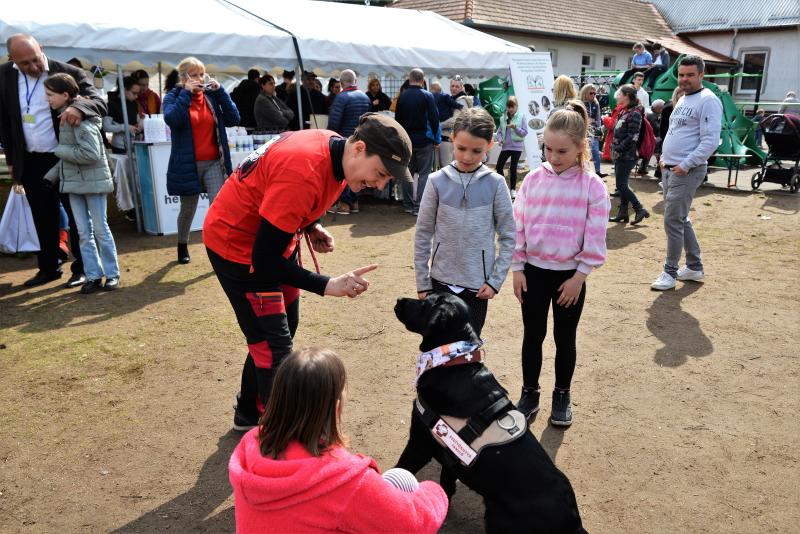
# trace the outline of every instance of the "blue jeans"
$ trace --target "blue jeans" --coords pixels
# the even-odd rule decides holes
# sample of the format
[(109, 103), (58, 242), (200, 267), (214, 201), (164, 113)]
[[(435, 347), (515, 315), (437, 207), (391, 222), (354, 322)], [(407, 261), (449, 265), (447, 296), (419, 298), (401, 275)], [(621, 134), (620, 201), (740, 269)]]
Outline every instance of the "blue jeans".
[(600, 141), (597, 137), (593, 137), (591, 141), (590, 146), (596, 174), (600, 175), (601, 169), (601, 160), (600, 145)]
[(120, 274), (115, 243), (107, 222), (106, 213), (106, 194), (90, 194), (84, 195), (70, 194), (69, 197), (76, 225), (78, 229), (80, 248), (83, 259), (85, 274), (88, 280), (101, 280), (105, 272), (105, 278), (118, 278)]

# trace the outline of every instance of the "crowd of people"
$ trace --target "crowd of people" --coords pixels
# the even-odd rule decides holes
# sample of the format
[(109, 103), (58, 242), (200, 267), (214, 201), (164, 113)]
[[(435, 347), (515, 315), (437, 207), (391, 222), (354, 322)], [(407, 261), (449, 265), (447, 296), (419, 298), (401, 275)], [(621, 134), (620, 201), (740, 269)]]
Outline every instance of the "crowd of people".
[[(448, 509), (448, 497), (435, 482), (409, 486), (381, 476), (373, 459), (347, 452), (340, 426), (346, 395), (344, 363), (329, 349), (292, 350), (299, 319), (300, 289), (324, 296), (356, 298), (371, 287), (366, 275), (378, 266), (365, 265), (331, 278), (299, 264), (301, 240), (305, 236), (312, 254), (333, 252), (336, 240), (320, 222), (327, 210), (347, 214), (359, 212), (358, 194), (368, 187), (382, 192), (394, 180), (401, 185), (403, 211), (417, 216), (413, 255), (418, 299), (437, 293), (456, 295), (469, 307), (471, 326), (480, 337), (490, 302), (500, 291), (510, 270), (524, 328), (520, 348), (523, 385), (516, 407), (530, 423), (540, 410), (542, 349), (552, 308), (555, 374), (548, 423), (564, 428), (573, 424), (571, 389), (577, 359), (576, 338), (590, 274), (605, 263), (607, 222), (639, 224), (651, 215), (630, 187), (629, 179), (637, 164), (646, 173), (650, 157), (641, 163), (643, 136), (651, 129), (664, 193), (665, 262), (651, 289), (668, 291), (679, 281), (699, 282), (705, 279), (700, 247), (688, 215), (694, 195), (706, 174), (707, 161), (719, 144), (722, 108), (718, 98), (701, 84), (706, 67), (698, 56), (685, 56), (677, 67), (678, 87), (669, 102), (648, 100), (647, 77), (670, 62), (659, 46), (654, 57), (637, 44), (632, 62), (632, 83), (618, 87), (614, 112), (604, 118), (594, 84), (579, 88), (565, 75), (554, 81), (552, 109), (539, 139), (545, 163), (527, 173), (518, 188), (518, 167), (529, 125), (516, 97), (509, 97), (498, 125), (460, 76), (450, 80), (448, 95), (437, 82), (428, 91), (423, 70), (415, 67), (393, 103), (376, 79), (369, 80), (367, 92), (359, 91), (357, 74), (349, 68), (329, 82), (327, 96), (315, 74), (304, 71), (298, 91), (294, 72), (284, 70), (281, 83), (253, 68), (230, 95), (194, 56), (180, 61), (161, 102), (144, 70), (125, 77), (119, 94), (106, 103), (78, 68), (47, 58), (33, 36), (18, 34), (7, 40), (11, 61), (0, 67), (0, 136), (16, 187), (28, 195), (41, 246), (37, 274), (24, 285), (39, 286), (62, 277), (65, 237), (59, 206), (67, 211), (75, 259), (68, 285), (86, 293), (119, 288), (120, 272), (115, 245), (106, 218), (106, 195), (114, 189), (105, 149), (105, 132), (111, 133), (111, 153), (125, 153), (125, 129), (140, 133), (142, 116), (162, 111), (173, 141), (166, 180), (169, 194), (179, 196), (177, 262), (190, 263), (189, 231), (201, 191), (208, 194), (210, 206), (203, 227), (203, 243), (212, 268), (232, 307), (247, 346), (233, 422), (236, 430), (247, 432), (231, 458), (230, 477), (235, 493), (237, 528), (256, 532), (267, 520), (274, 525), (373, 532), (387, 527), (431, 533), (440, 527)], [(282, 134), (233, 169), (225, 128), (238, 125)], [(613, 218), (609, 194), (600, 172), (601, 140), (605, 129), (620, 203)], [(297, 118), (301, 107), (304, 126), (310, 126), (317, 114), (328, 114), (327, 129), (302, 128)], [(494, 170), (484, 163), (494, 142), (502, 147)]]

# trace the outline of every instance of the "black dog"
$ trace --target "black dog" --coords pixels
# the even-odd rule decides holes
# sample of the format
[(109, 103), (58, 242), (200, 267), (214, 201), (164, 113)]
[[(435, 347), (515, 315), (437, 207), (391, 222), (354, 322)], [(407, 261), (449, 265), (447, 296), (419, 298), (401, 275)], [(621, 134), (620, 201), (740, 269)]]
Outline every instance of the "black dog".
[[(569, 480), (553, 463), (527, 427), (520, 437), (508, 443), (486, 447), (469, 467), (458, 462), (452, 454), (435, 439), (415, 404), (412, 416), (409, 440), (396, 466), (416, 473), (434, 457), (443, 467), (442, 484), (450, 497), (455, 491), (455, 477), (484, 498), (486, 531), (493, 533), (584, 533), (574, 493)], [(475, 362), (456, 365), (434, 367), (420, 374), (417, 386), (418, 398), (427, 409), (441, 416), (469, 418), (493, 405), (505, 405), (505, 413), (515, 408), (507, 401), (507, 393), (483, 363)], [(408, 330), (422, 335), (421, 352), (461, 341), (480, 342), (469, 322), (469, 311), (465, 303), (456, 296), (435, 292), (423, 300), (400, 298), (395, 307), (395, 314)]]

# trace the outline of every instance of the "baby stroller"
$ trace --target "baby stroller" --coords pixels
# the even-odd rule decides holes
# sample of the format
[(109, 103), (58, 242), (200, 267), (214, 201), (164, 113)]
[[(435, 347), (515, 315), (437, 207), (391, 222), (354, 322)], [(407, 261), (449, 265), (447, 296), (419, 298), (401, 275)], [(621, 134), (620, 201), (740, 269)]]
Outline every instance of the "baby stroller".
[[(791, 114), (775, 114), (764, 119), (760, 124), (765, 139), (769, 148), (768, 155), (763, 161), (761, 170), (752, 176), (751, 184), (754, 191), (764, 182), (777, 183), (788, 187), (793, 194), (800, 189), (800, 116)], [(783, 166), (784, 160), (794, 161), (792, 166)]]

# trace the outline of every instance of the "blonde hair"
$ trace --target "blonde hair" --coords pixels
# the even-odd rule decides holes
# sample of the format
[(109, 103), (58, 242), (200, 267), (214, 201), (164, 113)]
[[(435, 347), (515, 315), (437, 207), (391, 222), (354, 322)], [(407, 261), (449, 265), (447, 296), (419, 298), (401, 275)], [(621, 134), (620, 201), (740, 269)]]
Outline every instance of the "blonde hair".
[(677, 101), (685, 94), (685, 91), (679, 87), (676, 87), (673, 93), (671, 98), (671, 102), (673, 106), (677, 105)]
[(568, 100), (575, 99), (577, 96), (577, 92), (571, 78), (564, 75), (559, 75), (554, 82), (553, 91), (554, 106), (562, 106), (566, 104)]
[(588, 113), (584, 105), (580, 100), (573, 99), (566, 102), (566, 108), (553, 112), (550, 116), (545, 127), (545, 132), (549, 131), (563, 133), (570, 137), (577, 147), (581, 148), (578, 153), (577, 162), (581, 168), (586, 168), (591, 158), (588, 144), (586, 140), (588, 134), (589, 122)]
[(192, 69), (199, 68), (205, 70), (205, 66), (202, 61), (201, 61), (195, 57), (192, 56), (185, 58), (178, 64), (176, 68), (181, 78), (188, 78), (188, 71)]
[[(588, 99), (588, 95), (587, 97), (589, 91), (593, 90), (597, 93), (597, 87), (592, 84), (586, 84), (581, 88), (580, 92), (579, 97), (582, 102), (586, 102)], [(598, 103), (596, 96), (592, 99), (594, 103)]]
[(519, 108), (518, 100), (515, 96), (511, 95), (512, 96), (508, 96), (507, 100), (506, 107), (508, 107), (508, 105), (512, 104), (517, 108)]

